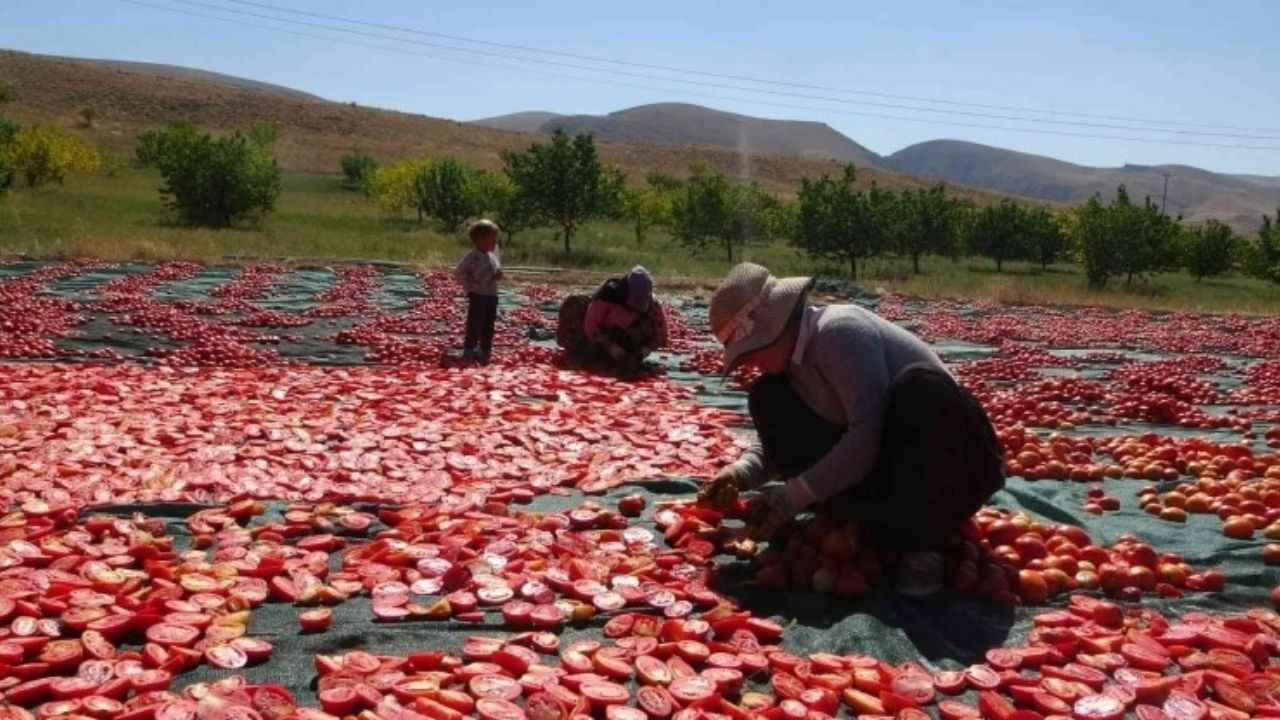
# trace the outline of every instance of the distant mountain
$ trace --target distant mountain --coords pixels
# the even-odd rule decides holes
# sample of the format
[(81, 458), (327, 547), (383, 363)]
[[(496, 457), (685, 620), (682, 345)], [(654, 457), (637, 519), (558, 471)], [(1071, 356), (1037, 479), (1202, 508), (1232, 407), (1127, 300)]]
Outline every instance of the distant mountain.
[(1272, 184), (1180, 165), (1144, 166), (1128, 165), (1118, 168), (1099, 168), (1077, 165), (1041, 156), (955, 140), (936, 140), (913, 145), (884, 158), (884, 167), (907, 173), (1032, 198), (1072, 204), (1083, 201), (1096, 192), (1110, 198), (1120, 184), (1124, 184), (1133, 198), (1140, 200), (1147, 195), (1160, 202), (1164, 186), (1164, 172), (1169, 174), (1167, 207), (1169, 214), (1180, 214), (1191, 222), (1215, 218), (1228, 223), (1241, 232), (1251, 232), (1257, 229), (1262, 214), (1273, 212), (1280, 202), (1280, 183)]
[(683, 103), (662, 103), (635, 107), (601, 116), (571, 115), (552, 118), (541, 127), (545, 133), (557, 128), (573, 133), (588, 132), (601, 139), (614, 141), (706, 146), (730, 149), (749, 154), (769, 154), (790, 155), (819, 160), (832, 160), (872, 166), (879, 164), (879, 156), (823, 123), (804, 121), (762, 119)]
[(1244, 181), (1269, 187), (1276, 187), (1280, 188), (1280, 176), (1269, 176), (1255, 175), (1240, 174), (1230, 176)]
[(546, 123), (562, 116), (557, 113), (542, 111), (527, 111), (470, 121), (471, 124), (507, 131), (520, 132), (539, 132)]

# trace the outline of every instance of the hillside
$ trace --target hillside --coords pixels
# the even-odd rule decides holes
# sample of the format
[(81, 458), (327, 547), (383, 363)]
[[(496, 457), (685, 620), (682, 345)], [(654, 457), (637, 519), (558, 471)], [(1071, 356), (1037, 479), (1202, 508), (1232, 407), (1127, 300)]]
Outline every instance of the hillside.
[(1240, 174), (1242, 175), (1233, 175), (1234, 178), (1248, 182), (1261, 185), (1268, 187), (1273, 187), (1280, 188), (1280, 176), (1268, 176)]
[(1119, 184), (1124, 184), (1136, 200), (1149, 195), (1158, 202), (1163, 191), (1163, 173), (1169, 173), (1167, 210), (1194, 222), (1216, 218), (1228, 223), (1241, 232), (1251, 233), (1257, 229), (1262, 214), (1273, 212), (1280, 201), (1280, 184), (1268, 186), (1264, 178), (1249, 180), (1187, 166), (1126, 166), (1118, 168), (1100, 168), (1081, 166), (1041, 156), (955, 140), (937, 140), (913, 145), (886, 157), (885, 165), (902, 172), (1028, 197), (1069, 204), (1081, 202), (1096, 193), (1111, 197)]
[[(531, 134), (498, 130), (456, 121), (328, 101), (301, 93), (292, 94), (211, 79), (201, 73), (160, 73), (121, 65), (0, 50), (0, 77), (14, 88), (15, 99), (5, 111), (20, 121), (48, 123), (86, 135), (121, 156), (131, 155), (137, 133), (170, 121), (187, 120), (220, 132), (244, 127), (255, 121), (275, 121), (283, 130), (276, 151), (285, 170), (336, 173), (341, 154), (360, 148), (383, 162), (420, 154), (450, 155), (482, 167), (500, 168), (502, 151), (522, 149), (540, 138)], [(770, 190), (785, 194), (794, 193), (801, 177), (839, 172), (839, 163), (777, 154), (744, 153), (711, 147), (660, 145), (603, 141), (599, 145), (602, 157), (637, 180), (653, 169), (685, 176), (691, 163), (700, 162), (734, 177), (757, 180)], [(925, 183), (895, 172), (860, 167), (859, 182), (897, 188), (921, 186)], [(80, 109), (94, 107), (98, 115), (93, 128), (79, 128), (76, 123)], [(992, 193), (955, 187), (957, 194), (990, 202)]]
[(562, 116), (557, 113), (542, 111), (527, 111), (469, 121), (472, 124), (500, 130), (519, 132), (540, 132), (544, 125), (553, 120)]
[(545, 123), (541, 130), (563, 129), (570, 132), (590, 132), (603, 139), (615, 141), (722, 147), (745, 153), (773, 153), (813, 159), (855, 163), (860, 166), (875, 166), (879, 164), (879, 156), (823, 123), (804, 121), (762, 119), (683, 103), (661, 103), (635, 107), (601, 116), (575, 115), (556, 117)]
[(74, 60), (71, 62), (79, 62), (92, 67), (102, 67), (166, 77), (210, 82), (248, 90), (259, 91), (297, 98), (320, 100), (318, 96), (294, 89), (272, 84), (239, 77), (184, 67), (161, 64), (98, 59)]

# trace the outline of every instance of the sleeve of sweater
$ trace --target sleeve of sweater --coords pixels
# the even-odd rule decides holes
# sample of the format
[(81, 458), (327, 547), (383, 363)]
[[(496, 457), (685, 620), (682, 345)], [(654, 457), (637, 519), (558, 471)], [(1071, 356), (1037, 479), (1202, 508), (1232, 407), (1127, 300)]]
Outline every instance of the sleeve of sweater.
[(602, 323), (609, 309), (606, 301), (598, 299), (592, 299), (589, 304), (584, 318), (583, 329), (584, 334), (588, 341), (592, 343), (598, 342), (600, 338), (600, 332)]
[(828, 499), (863, 480), (874, 464), (879, 450), (884, 412), (890, 380), (880, 333), (874, 325), (862, 322), (851, 322), (832, 325), (817, 338), (809, 350), (813, 355), (805, 361), (815, 363), (816, 370), (838, 397), (848, 423), (845, 434), (814, 466), (788, 483), (788, 493), (794, 504), (805, 506)]
[(754, 489), (776, 478), (778, 474), (774, 466), (765, 455), (761, 445), (757, 443), (750, 446), (736, 462), (729, 466), (729, 470), (742, 487), (749, 489)]
[(473, 252), (468, 252), (462, 259), (455, 268), (453, 272), (453, 278), (465, 291), (470, 292), (474, 284), (475, 262), (477, 254)]

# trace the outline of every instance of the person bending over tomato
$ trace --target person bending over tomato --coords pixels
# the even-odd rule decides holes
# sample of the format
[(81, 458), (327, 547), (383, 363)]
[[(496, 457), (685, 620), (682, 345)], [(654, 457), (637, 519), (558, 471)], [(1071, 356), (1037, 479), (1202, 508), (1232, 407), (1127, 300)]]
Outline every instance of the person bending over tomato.
[(784, 522), (806, 509), (854, 516), (865, 539), (880, 548), (901, 551), (895, 580), (900, 593), (929, 594), (941, 588), (944, 570), (943, 550), (958, 539), (960, 527), (1004, 483), (1001, 452), (991, 423), (976, 399), (956, 381), (936, 354), (914, 334), (856, 305), (811, 306), (806, 302), (813, 278), (774, 278), (765, 267), (745, 262), (734, 267), (717, 288), (710, 303), (710, 327), (724, 346), (726, 373), (739, 366), (754, 366), (764, 373), (748, 392), (748, 407), (759, 441), (700, 489), (699, 501), (713, 505), (732, 504), (739, 490), (762, 488), (762, 502), (747, 527), (754, 540), (768, 539)]
[(589, 298), (584, 295), (569, 296), (564, 302), (559, 313), (558, 342), (568, 353), (570, 360), (580, 366), (632, 373), (640, 370), (651, 351), (663, 347), (667, 340), (665, 318), (662, 306), (653, 296), (653, 280), (645, 268), (637, 266), (624, 276), (609, 279)]

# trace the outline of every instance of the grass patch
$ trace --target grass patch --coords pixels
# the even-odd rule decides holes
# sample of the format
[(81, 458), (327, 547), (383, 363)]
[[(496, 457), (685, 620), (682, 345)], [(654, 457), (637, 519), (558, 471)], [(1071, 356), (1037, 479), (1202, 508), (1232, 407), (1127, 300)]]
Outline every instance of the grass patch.
[[(209, 263), (238, 258), (393, 261), (427, 265), (453, 264), (468, 246), (461, 233), (451, 234), (417, 222), (412, 214), (390, 218), (357, 192), (344, 189), (339, 175), (285, 173), (277, 211), (255, 223), (226, 230), (194, 229), (176, 223), (160, 201), (158, 176), (152, 171), (122, 169), (113, 176), (72, 177), (66, 186), (12, 190), (0, 200), (0, 254), (57, 258), (91, 256), (112, 260), (191, 259)], [(920, 275), (913, 274), (908, 260), (876, 257), (861, 266), (859, 284), (869, 289), (1017, 304), (1084, 305), (1199, 311), (1280, 312), (1280, 285), (1237, 276), (1197, 281), (1182, 273), (1158, 274), (1126, 286), (1121, 278), (1103, 292), (1089, 290), (1078, 266), (1063, 263), (1044, 269), (1028, 263), (1009, 262), (998, 274), (993, 262), (977, 259), (924, 258)], [(656, 273), (664, 287), (710, 286), (730, 265), (722, 253), (694, 254), (664, 233), (652, 233), (643, 246), (637, 246), (627, 223), (598, 222), (586, 224), (573, 240), (573, 253), (567, 257), (553, 229), (543, 228), (520, 233), (502, 249), (506, 265), (573, 269), (572, 276), (586, 281), (642, 263)], [(745, 247), (738, 259), (759, 262), (779, 275), (814, 274), (844, 280), (847, 268), (811, 259), (783, 242)]]

